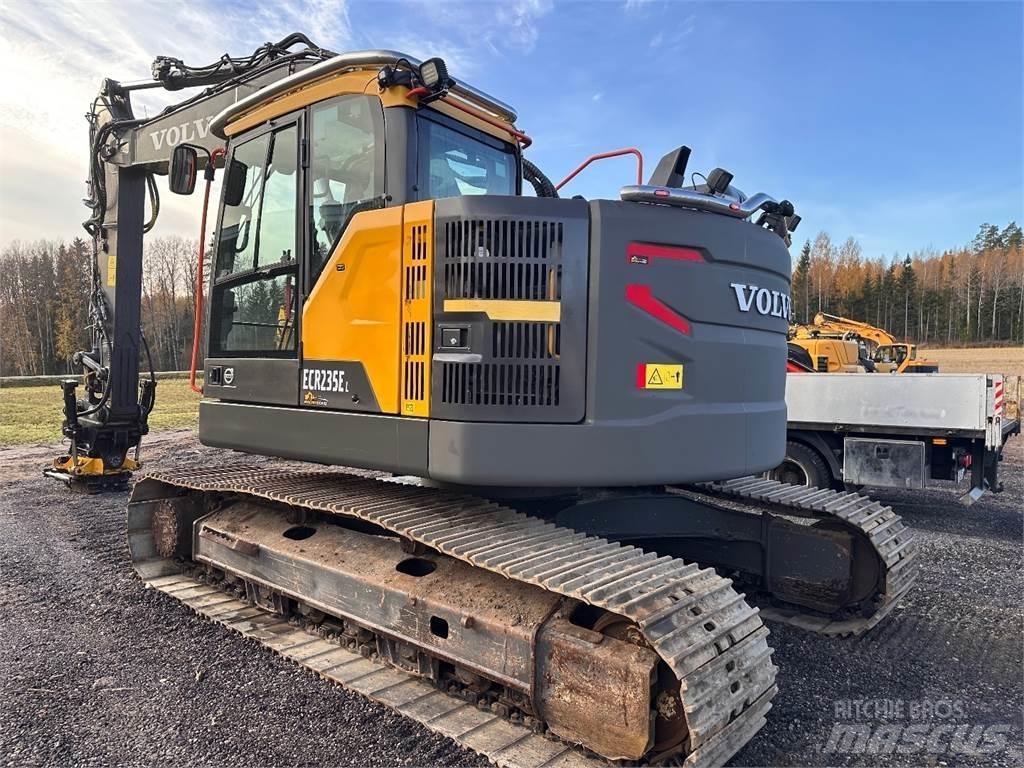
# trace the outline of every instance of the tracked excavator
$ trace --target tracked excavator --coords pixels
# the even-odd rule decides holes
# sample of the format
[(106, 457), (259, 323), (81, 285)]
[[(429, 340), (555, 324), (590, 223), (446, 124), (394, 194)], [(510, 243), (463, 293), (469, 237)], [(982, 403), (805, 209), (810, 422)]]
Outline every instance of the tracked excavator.
[[(156, 399), (155, 376), (139, 376), (147, 345), (139, 324), (143, 239), (159, 213), (159, 176), (178, 194), (221, 171), (223, 182), (199, 316), (206, 322), (199, 440), (231, 451), (198, 470), (165, 460), (135, 479), (126, 524), (133, 566), (147, 585), (331, 680), (339, 681), (507, 766), (598, 765), (612, 759), (710, 766), (725, 762), (761, 729), (777, 688), (764, 616), (828, 634), (863, 633), (889, 613), (915, 576), (911, 533), (890, 509), (857, 494), (786, 485), (757, 476), (783, 460), (786, 431), (784, 400), (790, 231), (798, 222), (791, 203), (740, 191), (722, 168), (687, 186), (687, 147), (676, 148), (614, 200), (568, 199), (522, 152), (530, 144), (511, 107), (449, 75), (444, 62), (380, 50), (335, 54), (297, 34), (252, 54), (197, 68), (167, 56), (156, 60), (150, 82), (104, 82), (90, 112), (90, 219), (95, 256), (90, 304), (93, 346), (76, 357), (84, 376), (64, 382), (64, 430), (72, 449), (47, 471), (77, 488), (115, 487), (140, 468), (140, 444)], [(141, 88), (201, 90), (152, 118), (135, 118), (130, 95)]]
[[(827, 358), (829, 372), (846, 371), (846, 362), (839, 345), (851, 339), (861, 347), (860, 364), (870, 372), (894, 373), (933, 373), (938, 371), (938, 363), (918, 357), (917, 345), (899, 341), (885, 330), (861, 321), (853, 320), (845, 317), (818, 312), (811, 324), (792, 326), (790, 333), (793, 342), (808, 349), (812, 355), (818, 354)], [(824, 356), (817, 348), (823, 346), (836, 345), (832, 348), (824, 350)]]

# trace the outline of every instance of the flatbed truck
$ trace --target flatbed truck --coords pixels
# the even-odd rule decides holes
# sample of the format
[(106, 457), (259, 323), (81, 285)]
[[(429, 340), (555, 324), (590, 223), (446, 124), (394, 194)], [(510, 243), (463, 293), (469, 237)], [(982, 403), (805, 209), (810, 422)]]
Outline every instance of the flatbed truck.
[[(788, 374), (786, 396), (788, 416), (787, 454), (783, 463), (768, 475), (774, 479), (826, 488), (895, 487), (900, 488), (923, 488), (932, 480), (970, 481), (970, 486), (960, 499), (969, 506), (987, 491), (999, 492), (998, 466), (1006, 440), (1020, 432), (1019, 398), (1021, 377), (1006, 378), (998, 374), (940, 374), (881, 375), (877, 373), (842, 373), (824, 374), (797, 372)], [(1016, 402), (1009, 397), (1008, 386), (1016, 391)]]

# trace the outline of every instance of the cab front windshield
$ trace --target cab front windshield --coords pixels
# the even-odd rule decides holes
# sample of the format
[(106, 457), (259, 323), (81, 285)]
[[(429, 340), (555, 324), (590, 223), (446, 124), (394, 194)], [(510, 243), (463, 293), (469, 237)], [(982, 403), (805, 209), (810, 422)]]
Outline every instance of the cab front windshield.
[(421, 199), (433, 199), (471, 195), (517, 195), (517, 158), (510, 144), (465, 126), (444, 124), (434, 119), (422, 117), (418, 125), (419, 144), (418, 183)]

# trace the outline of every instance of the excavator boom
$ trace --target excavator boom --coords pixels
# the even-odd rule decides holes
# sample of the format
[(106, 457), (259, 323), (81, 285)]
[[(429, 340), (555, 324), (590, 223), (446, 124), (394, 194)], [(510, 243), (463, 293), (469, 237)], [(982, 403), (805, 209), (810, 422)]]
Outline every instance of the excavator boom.
[[(94, 241), (90, 296), (91, 347), (75, 354), (74, 361), (83, 368), (83, 380), (69, 379), (62, 384), (65, 419), (61, 430), (71, 445), (69, 455), (59, 457), (46, 473), (79, 488), (94, 490), (123, 486), (139, 464), (138, 446), (148, 430), (148, 417), (155, 401), (156, 380), (150, 364), (150, 377), (139, 382), (140, 358), (150, 359), (141, 324), (141, 294), (143, 237), (156, 223), (160, 208), (156, 175), (167, 173), (175, 146), (190, 144), (207, 151), (200, 163), (224, 142), (208, 131), (215, 114), (251, 92), (333, 54), (313, 45), (303, 34), (292, 34), (276, 44), (268, 43), (244, 59), (225, 56), (210, 66), (195, 68), (169, 56), (155, 59), (152, 80), (124, 84), (106, 78), (88, 113), (90, 154), (87, 204), (91, 213), (84, 226)], [(136, 118), (131, 103), (131, 92), (155, 87), (171, 91), (206, 86), (203, 91), (169, 107), (153, 118)], [(78, 388), (84, 381), (84, 395)]]

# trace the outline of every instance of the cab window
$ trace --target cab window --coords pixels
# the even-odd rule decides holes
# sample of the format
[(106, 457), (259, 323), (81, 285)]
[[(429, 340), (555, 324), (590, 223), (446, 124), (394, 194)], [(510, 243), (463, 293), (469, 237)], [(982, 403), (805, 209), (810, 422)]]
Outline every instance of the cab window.
[(216, 260), (216, 277), (220, 277), (251, 269), (256, 265), (256, 222), (262, 197), (264, 167), (270, 140), (269, 133), (236, 146), (226, 174), (231, 176), (231, 186), (240, 192), (229, 196), (235, 204), (228, 204), (228, 197), (224, 207)]
[(278, 130), (266, 133), (234, 146), (225, 176), (223, 210), (216, 257), (210, 313), (211, 356), (294, 356), (296, 347), (295, 308), (297, 205), (298, 130), (295, 123)]
[(309, 175), (311, 180), (309, 201), (311, 234), (310, 275), (312, 284), (337, 244), (350, 220), (356, 213), (383, 205), (384, 185), (384, 130), (382, 106), (378, 98), (362, 95), (346, 95), (313, 106), (311, 110)]
[(442, 198), (469, 195), (515, 195), (517, 191), (517, 163), (511, 145), (466, 126), (449, 126), (438, 119), (422, 116), (418, 124), (419, 150), (418, 184), (422, 198)]

